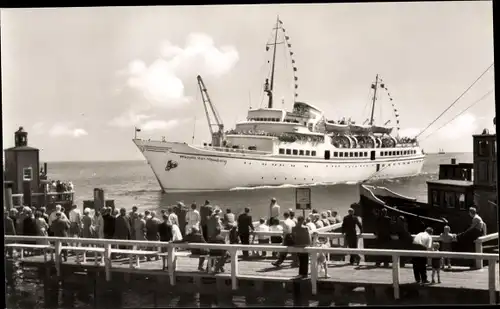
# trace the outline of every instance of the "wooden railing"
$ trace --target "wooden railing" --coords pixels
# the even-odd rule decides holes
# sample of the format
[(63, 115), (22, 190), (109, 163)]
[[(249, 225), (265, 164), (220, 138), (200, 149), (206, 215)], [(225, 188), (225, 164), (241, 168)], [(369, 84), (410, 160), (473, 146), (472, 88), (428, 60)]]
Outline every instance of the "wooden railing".
[[(104, 266), (107, 280), (111, 280), (111, 261), (112, 245), (167, 248), (167, 261), (170, 283), (175, 286), (175, 255), (176, 249), (212, 249), (227, 250), (231, 257), (231, 273), (232, 289), (236, 290), (238, 286), (238, 278), (245, 278), (238, 275), (238, 261), (237, 252), (241, 250), (285, 252), (296, 253), (309, 253), (311, 263), (311, 285), (313, 296), (317, 293), (318, 272), (317, 257), (318, 253), (347, 255), (352, 254), (365, 255), (392, 256), (392, 275), (393, 295), (395, 299), (400, 299), (400, 265), (399, 261), (401, 257), (449, 258), (458, 259), (479, 259), (488, 260), (488, 284), (490, 304), (496, 304), (496, 265), (499, 260), (499, 256), (495, 254), (465, 253), (426, 251), (393, 250), (381, 249), (359, 249), (337, 248), (299, 247), (293, 247), (262, 245), (241, 245), (217, 244), (175, 243), (162, 242), (96, 239), (53, 237), (27, 236), (5, 236), (6, 242), (44, 241), (55, 244), (54, 248), (55, 254), (55, 266), (59, 276), (60, 273), (62, 243), (78, 243), (82, 245), (91, 245), (104, 248)], [(92, 247), (88, 247), (89, 252), (92, 252)], [(159, 253), (152, 252), (151, 256)], [(21, 243), (18, 248), (23, 248)]]
[[(498, 240), (498, 232), (494, 233), (480, 237), (476, 240), (475, 241), (475, 252), (478, 253), (483, 253), (483, 243), (493, 240)], [(476, 259), (475, 264), (475, 268), (479, 269), (483, 267), (483, 259)]]

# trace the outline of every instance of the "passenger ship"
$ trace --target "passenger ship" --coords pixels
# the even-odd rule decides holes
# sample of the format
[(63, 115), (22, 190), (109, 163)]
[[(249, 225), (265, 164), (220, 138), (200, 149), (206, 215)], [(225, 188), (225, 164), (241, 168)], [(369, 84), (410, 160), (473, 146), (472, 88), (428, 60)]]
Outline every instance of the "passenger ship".
[[(215, 107), (212, 103), (202, 78), (198, 76), (198, 82), (213, 142), (200, 145), (196, 145), (165, 140), (160, 141), (144, 140), (135, 137), (133, 141), (146, 159), (164, 192), (215, 191), (243, 187), (326, 184), (352, 182), (356, 183), (370, 179), (382, 179), (414, 176), (421, 172), (425, 156), (415, 139), (403, 138), (391, 134), (394, 128), (384, 125), (374, 125), (373, 116), (378, 88), (385, 88), (378, 75), (372, 85), (373, 95), (371, 118), (367, 124), (360, 125), (350, 121), (329, 121), (321, 110), (311, 104), (294, 100), (292, 111), (273, 107), (276, 52), (278, 44), (282, 44), (290, 49), (291, 45), (279, 17), (274, 30), (274, 42), (266, 44), (266, 50), (272, 50), (271, 72), (270, 78), (265, 80), (264, 91), (268, 97), (268, 104), (266, 108), (249, 109), (246, 121), (237, 123), (234, 129), (226, 131)], [(297, 81), (295, 62), (292, 59), (294, 80)], [(278, 43), (278, 35), (283, 32), (283, 41)], [(296, 91), (293, 98), (297, 98)], [(289, 50), (291, 57), (293, 52)]]

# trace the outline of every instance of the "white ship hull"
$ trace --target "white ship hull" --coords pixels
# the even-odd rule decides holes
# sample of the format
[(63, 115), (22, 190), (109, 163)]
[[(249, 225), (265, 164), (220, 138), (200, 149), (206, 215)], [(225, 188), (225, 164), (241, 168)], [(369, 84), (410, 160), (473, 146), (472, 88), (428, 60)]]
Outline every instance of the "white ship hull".
[[(226, 152), (222, 152), (209, 147), (189, 145), (184, 143), (149, 141), (135, 139), (134, 142), (142, 153), (150, 166), (164, 192), (190, 192), (227, 190), (240, 187), (277, 186), (286, 184), (295, 185), (304, 185), (355, 182), (359, 182), (368, 179), (385, 179), (415, 176), (421, 172), (425, 156), (418, 150), (416, 154), (388, 158), (376, 156), (374, 161), (370, 157), (358, 158), (332, 158), (327, 160), (321, 157), (300, 158), (269, 154), (256, 154), (235, 152), (230, 149)], [(377, 154), (384, 149), (348, 149), (345, 151), (376, 151)]]

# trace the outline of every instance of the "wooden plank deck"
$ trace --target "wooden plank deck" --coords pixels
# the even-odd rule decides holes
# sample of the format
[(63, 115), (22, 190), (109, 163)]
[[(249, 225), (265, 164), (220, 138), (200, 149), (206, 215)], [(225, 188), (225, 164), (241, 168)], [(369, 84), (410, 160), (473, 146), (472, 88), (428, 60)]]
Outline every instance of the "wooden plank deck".
[[(377, 268), (371, 263), (352, 266), (345, 262), (330, 262), (328, 272), (330, 278), (322, 278), (322, 271), (318, 277), (318, 282), (326, 281), (330, 282), (365, 285), (373, 284), (386, 285), (392, 285), (392, 268)], [(239, 259), (239, 277), (248, 278), (262, 277), (262, 281), (271, 280), (275, 281), (281, 279), (285, 282), (295, 278), (298, 274), (298, 268), (291, 268), (288, 259), (279, 269), (273, 266), (270, 259), (265, 260), (261, 259), (245, 260)], [(467, 268), (454, 267), (451, 271), (441, 270), (441, 284), (428, 285), (430, 288), (435, 287), (478, 290), (488, 290), (488, 269), (471, 270)], [(128, 258), (113, 260), (111, 272), (115, 272), (151, 275), (168, 275), (168, 271), (162, 271), (162, 260), (142, 261), (138, 269), (130, 269)], [(184, 257), (177, 257), (177, 265), (176, 276), (215, 276), (198, 270), (198, 258)], [(414, 284), (413, 270), (410, 264), (400, 270), (400, 285)], [(86, 268), (103, 267), (105, 266), (95, 266), (92, 253), (87, 259), (87, 263), (82, 265), (76, 264), (75, 257), (68, 257), (68, 262), (62, 262), (63, 267), (68, 266)], [(24, 257), (21, 262), (27, 266), (43, 264), (43, 256)], [(500, 291), (499, 276), (500, 272), (496, 271), (496, 290)], [(231, 264), (225, 264), (225, 274), (230, 275), (231, 271)], [(430, 281), (431, 272), (429, 269), (428, 275)]]

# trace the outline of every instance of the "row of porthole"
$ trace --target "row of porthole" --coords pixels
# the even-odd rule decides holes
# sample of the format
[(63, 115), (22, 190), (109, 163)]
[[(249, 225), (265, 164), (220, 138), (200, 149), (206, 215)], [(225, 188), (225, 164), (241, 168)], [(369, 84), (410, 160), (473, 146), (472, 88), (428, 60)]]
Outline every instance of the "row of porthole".
[[(388, 162), (387, 166), (396, 165), (402, 165), (411, 164), (419, 162), (420, 161), (409, 161), (405, 162), (389, 163)], [(349, 168), (354, 167), (368, 167), (371, 165), (343, 165), (345, 167)], [(284, 164), (274, 164), (274, 163), (270, 165), (273, 166), (279, 166), (283, 167), (286, 165)], [(330, 167), (334, 167), (337, 168), (342, 167), (342, 165), (331, 165)], [(296, 167), (296, 165), (292, 164), (291, 163), (290, 167)], [(385, 164), (381, 164), (381, 167), (385, 167), (387, 165)], [(267, 163), (262, 163), (263, 166), (267, 166)], [(310, 167), (308, 165), (307, 165), (302, 166), (306, 168)], [(244, 160), (244, 164), (247, 164), (246, 160), (245, 162)], [(251, 162), (248, 162), (249, 165), (251, 165)], [(326, 165), (326, 167), (329, 167), (330, 166)]]
[[(309, 180), (307, 178), (303, 178), (304, 182), (305, 181)], [(285, 181), (289, 179), (285, 177), (284, 179)], [(277, 180), (277, 177), (274, 177), (274, 180)], [(314, 181), (314, 178), (311, 178), (311, 181)], [(294, 176), (294, 180), (297, 180), (296, 176), (295, 178)], [(262, 181), (264, 178), (265, 177), (261, 177)]]

